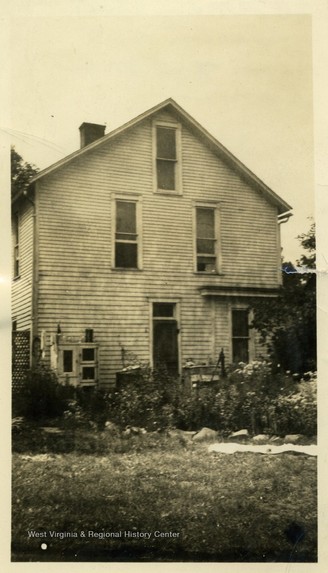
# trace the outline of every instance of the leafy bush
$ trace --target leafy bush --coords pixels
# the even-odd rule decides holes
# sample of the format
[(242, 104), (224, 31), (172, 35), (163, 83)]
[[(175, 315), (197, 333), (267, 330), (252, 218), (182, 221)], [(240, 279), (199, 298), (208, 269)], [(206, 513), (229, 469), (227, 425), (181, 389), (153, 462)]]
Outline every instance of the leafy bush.
[(223, 436), (245, 427), (253, 434), (260, 433), (278, 434), (301, 433), (310, 436), (316, 434), (316, 375), (309, 372), (300, 381), (298, 376), (273, 370), (270, 363), (256, 361), (249, 364), (241, 364), (217, 384), (197, 388), (187, 391), (179, 380), (170, 377), (165, 370), (152, 371), (148, 368), (143, 368), (127, 373), (115, 390), (108, 393), (96, 389), (84, 390), (60, 385), (53, 372), (43, 367), (30, 371), (23, 387), (14, 400), (14, 414), (33, 421), (59, 417), (59, 426), (69, 431), (90, 429), (102, 431), (108, 419), (121, 429), (136, 426), (153, 432), (175, 427), (185, 430), (197, 430), (205, 426), (220, 431)]
[(274, 403), (274, 411), (275, 423), (278, 433), (282, 434), (289, 433), (301, 433), (309, 436), (316, 435), (317, 431), (317, 393), (316, 374), (311, 372), (305, 374), (303, 379), (296, 385), (295, 392), (284, 395), (278, 395)]
[(203, 426), (207, 426), (220, 431), (225, 435), (245, 427), (253, 434), (262, 433), (277, 433), (282, 435), (288, 433), (302, 433), (310, 436), (316, 434), (316, 382), (315, 375), (311, 373), (297, 384), (297, 375), (292, 376), (288, 373), (273, 371), (270, 363), (255, 361), (249, 364), (240, 363), (237, 369), (229, 373), (226, 379), (220, 381), (217, 388), (212, 387), (196, 389), (189, 395), (181, 395), (175, 410), (175, 421), (177, 426), (189, 430), (196, 430)]
[(55, 373), (50, 369), (42, 365), (28, 371), (25, 379), (20, 388), (13, 396), (13, 412), (15, 416), (23, 416), (29, 420), (37, 420), (57, 417), (62, 415), (66, 407), (66, 401), (72, 394), (74, 389), (70, 386), (62, 386), (58, 381)]
[(102, 430), (104, 427), (109, 415), (109, 408), (108, 393), (107, 393), (100, 389), (94, 389), (78, 389), (76, 394), (77, 398), (74, 411), (74, 415), (75, 419), (79, 425), (84, 425), (88, 422), (93, 422), (96, 426), (98, 430)]
[(205, 387), (198, 390), (193, 390), (191, 394), (183, 393), (179, 398), (175, 407), (174, 420), (177, 427), (184, 430), (197, 430), (200, 428), (205, 426), (217, 429), (217, 418), (216, 403), (215, 405), (217, 389), (213, 387)]
[(287, 370), (304, 373), (308, 370), (316, 369), (317, 356), (316, 331), (316, 251), (315, 224), (313, 221), (308, 232), (301, 234), (298, 238), (305, 252), (296, 263), (296, 267), (290, 262), (282, 262), (283, 282), (276, 299), (258, 299), (253, 301), (254, 320), (252, 325), (261, 335), (262, 341), (268, 345), (269, 350), (272, 361), (280, 363)]
[(108, 400), (109, 408), (108, 412), (110, 420), (116, 423), (121, 427), (132, 426), (139, 426), (151, 431), (164, 429), (173, 425), (175, 405), (180, 391), (180, 383), (175, 379), (169, 376), (165, 370), (152, 371), (148, 368), (140, 368), (137, 373), (130, 372), (119, 384), (118, 388), (109, 395)]

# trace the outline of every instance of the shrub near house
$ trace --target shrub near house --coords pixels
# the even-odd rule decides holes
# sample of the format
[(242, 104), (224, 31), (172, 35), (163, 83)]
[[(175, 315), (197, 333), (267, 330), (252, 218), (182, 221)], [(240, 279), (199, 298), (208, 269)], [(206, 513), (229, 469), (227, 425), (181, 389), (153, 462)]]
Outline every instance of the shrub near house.
[(88, 393), (59, 385), (54, 374), (46, 369), (37, 370), (30, 373), (16, 406), (16, 413), (34, 421), (49, 418), (56, 418), (59, 425), (68, 428), (81, 427), (103, 430), (108, 419), (116, 425), (119, 431), (129, 426), (143, 428), (148, 432), (161, 431), (174, 427), (186, 430), (198, 430), (203, 426), (218, 430), (224, 437), (242, 427), (248, 429), (251, 434), (264, 433), (282, 435), (296, 433), (312, 436), (316, 435), (316, 373), (308, 373), (299, 381), (289, 374), (276, 372), (272, 373), (271, 365), (265, 362), (254, 362), (247, 365), (243, 364), (214, 386), (204, 387), (185, 392), (179, 380), (169, 377), (163, 372), (153, 372), (147, 368), (139, 370), (138, 378), (109, 393), (99, 390)]

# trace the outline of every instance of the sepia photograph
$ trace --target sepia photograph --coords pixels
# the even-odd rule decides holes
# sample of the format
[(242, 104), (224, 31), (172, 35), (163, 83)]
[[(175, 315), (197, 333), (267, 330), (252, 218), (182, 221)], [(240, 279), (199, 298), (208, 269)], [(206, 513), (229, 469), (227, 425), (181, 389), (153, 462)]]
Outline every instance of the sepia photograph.
[(11, 19), (11, 118), (5, 130), (10, 156), (11, 215), (11, 421), (12, 439), (11, 562), (176, 563), (314, 563), (318, 562), (316, 240), (313, 72), (313, 21), (310, 13), (173, 11), (155, 10), (122, 12), (104, 6), (89, 14), (46, 10), (15, 14)]

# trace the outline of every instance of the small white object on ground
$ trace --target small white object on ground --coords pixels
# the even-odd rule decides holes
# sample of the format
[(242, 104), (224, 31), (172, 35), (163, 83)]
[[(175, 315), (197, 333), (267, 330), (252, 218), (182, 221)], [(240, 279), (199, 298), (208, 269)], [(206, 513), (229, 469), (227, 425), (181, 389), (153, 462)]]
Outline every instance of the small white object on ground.
[(275, 445), (270, 444), (262, 445), (255, 445), (249, 444), (247, 445), (235, 443), (216, 443), (210, 445), (208, 448), (208, 452), (231, 454), (238, 452), (249, 452), (263, 454), (280, 454), (286, 452), (293, 452), (305, 454), (313, 456), (317, 456), (317, 445), (295, 445), (291, 444)]

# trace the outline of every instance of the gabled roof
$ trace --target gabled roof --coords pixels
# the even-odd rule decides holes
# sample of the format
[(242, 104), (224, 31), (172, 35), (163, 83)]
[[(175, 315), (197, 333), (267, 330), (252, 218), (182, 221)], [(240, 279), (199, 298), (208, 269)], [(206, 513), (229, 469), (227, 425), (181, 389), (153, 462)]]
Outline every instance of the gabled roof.
[(237, 173), (255, 187), (272, 203), (277, 206), (279, 214), (285, 213), (291, 209), (292, 207), (282, 199), (252, 172), (205, 129), (172, 99), (170, 97), (152, 108), (92, 143), (76, 151), (41, 171), (31, 179), (31, 184), (56, 171), (67, 164), (114, 139), (120, 135), (156, 113), (165, 109), (171, 112), (208, 146), (212, 151), (232, 168)]

